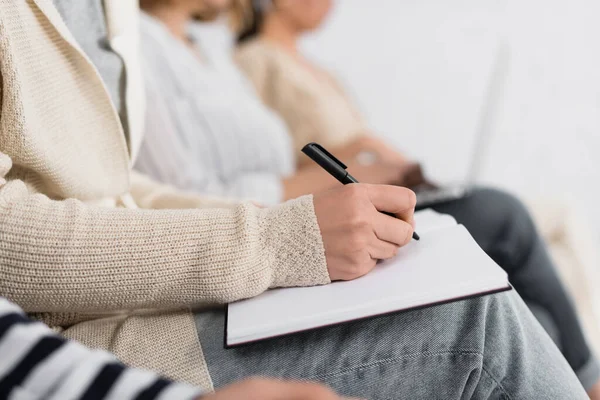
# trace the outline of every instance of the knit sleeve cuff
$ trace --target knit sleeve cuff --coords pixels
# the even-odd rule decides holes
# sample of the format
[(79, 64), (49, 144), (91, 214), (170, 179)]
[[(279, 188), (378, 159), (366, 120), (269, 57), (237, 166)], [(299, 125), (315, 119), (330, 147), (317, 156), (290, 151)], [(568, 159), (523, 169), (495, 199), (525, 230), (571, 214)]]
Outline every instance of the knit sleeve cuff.
[(263, 248), (269, 249), (264, 253), (269, 254), (270, 262), (273, 267), (273, 278), (270, 287), (309, 286), (327, 284), (331, 282), (327, 268), (324, 246), (314, 210), (312, 195), (307, 195), (271, 208), (262, 210), (260, 222), (260, 231)]

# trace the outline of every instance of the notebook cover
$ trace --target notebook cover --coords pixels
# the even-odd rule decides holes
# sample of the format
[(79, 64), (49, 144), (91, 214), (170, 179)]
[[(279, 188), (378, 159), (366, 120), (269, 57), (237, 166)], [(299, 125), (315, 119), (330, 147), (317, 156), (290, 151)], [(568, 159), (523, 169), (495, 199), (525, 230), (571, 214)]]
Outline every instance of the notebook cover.
[(509, 291), (513, 289), (509, 283), (506, 288), (502, 288), (498, 289), (450, 299), (440, 301), (402, 309), (384, 313), (371, 315), (359, 318), (351, 319), (330, 324), (321, 325), (297, 331), (272, 336), (232, 345), (227, 345), (227, 333), (229, 304), (226, 308), (225, 313), (224, 336), (224, 349), (232, 349), (247, 346), (277, 338), (320, 329), (356, 321), (369, 319), (399, 313), (411, 311), (450, 303), (499, 293)]

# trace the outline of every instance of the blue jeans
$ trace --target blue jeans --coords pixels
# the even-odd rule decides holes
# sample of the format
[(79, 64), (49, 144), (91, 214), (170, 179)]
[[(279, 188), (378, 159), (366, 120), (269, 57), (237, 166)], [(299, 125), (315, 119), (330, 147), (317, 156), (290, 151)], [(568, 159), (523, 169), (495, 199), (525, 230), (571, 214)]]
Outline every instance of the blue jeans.
[(481, 188), (473, 191), (464, 198), (434, 207), (437, 211), (452, 215), (465, 226), (484, 251), (507, 271), (511, 283), (553, 338), (566, 359), (579, 378), (583, 386), (588, 389), (600, 380), (600, 368), (586, 341), (573, 304), (556, 270), (527, 210), (519, 200), (503, 191)]
[(256, 375), (323, 382), (343, 395), (372, 399), (587, 399), (584, 390), (570, 366), (515, 291), (369, 319), (287, 336), (228, 350), (223, 348), (224, 313), (221, 309), (196, 314), (196, 321), (202, 348), (214, 386), (218, 388), (238, 380)]

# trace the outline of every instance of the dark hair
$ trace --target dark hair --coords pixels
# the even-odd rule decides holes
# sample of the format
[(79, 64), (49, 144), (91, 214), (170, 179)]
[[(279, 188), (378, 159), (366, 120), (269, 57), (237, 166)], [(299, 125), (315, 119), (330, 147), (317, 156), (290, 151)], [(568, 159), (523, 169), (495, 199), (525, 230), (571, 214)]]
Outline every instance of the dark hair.
[(264, 20), (264, 12), (262, 8), (260, 0), (251, 0), (248, 8), (246, 12), (245, 18), (242, 18), (242, 25), (237, 36), (237, 43), (240, 44), (251, 39), (255, 37), (259, 34), (261, 28)]

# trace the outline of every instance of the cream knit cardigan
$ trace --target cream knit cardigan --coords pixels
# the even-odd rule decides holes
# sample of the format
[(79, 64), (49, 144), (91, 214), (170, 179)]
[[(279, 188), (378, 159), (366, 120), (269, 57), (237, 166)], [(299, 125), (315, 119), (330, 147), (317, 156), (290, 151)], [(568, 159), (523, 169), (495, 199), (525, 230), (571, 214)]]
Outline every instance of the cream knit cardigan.
[[(129, 154), (118, 117), (99, 75), (68, 31), (50, 0), (0, 0), (0, 68), (1, 78), (0, 151), (0, 296), (5, 296), (51, 325), (65, 327), (64, 334), (85, 344), (110, 350), (132, 366), (154, 369), (170, 377), (211, 389), (211, 383), (202, 354), (190, 307), (227, 302), (256, 295), (271, 287), (329, 284), (323, 246), (310, 195), (268, 210), (248, 205), (198, 209), (219, 204), (190, 195), (183, 195), (130, 173)], [(130, 193), (141, 210), (119, 207), (120, 199)]]

